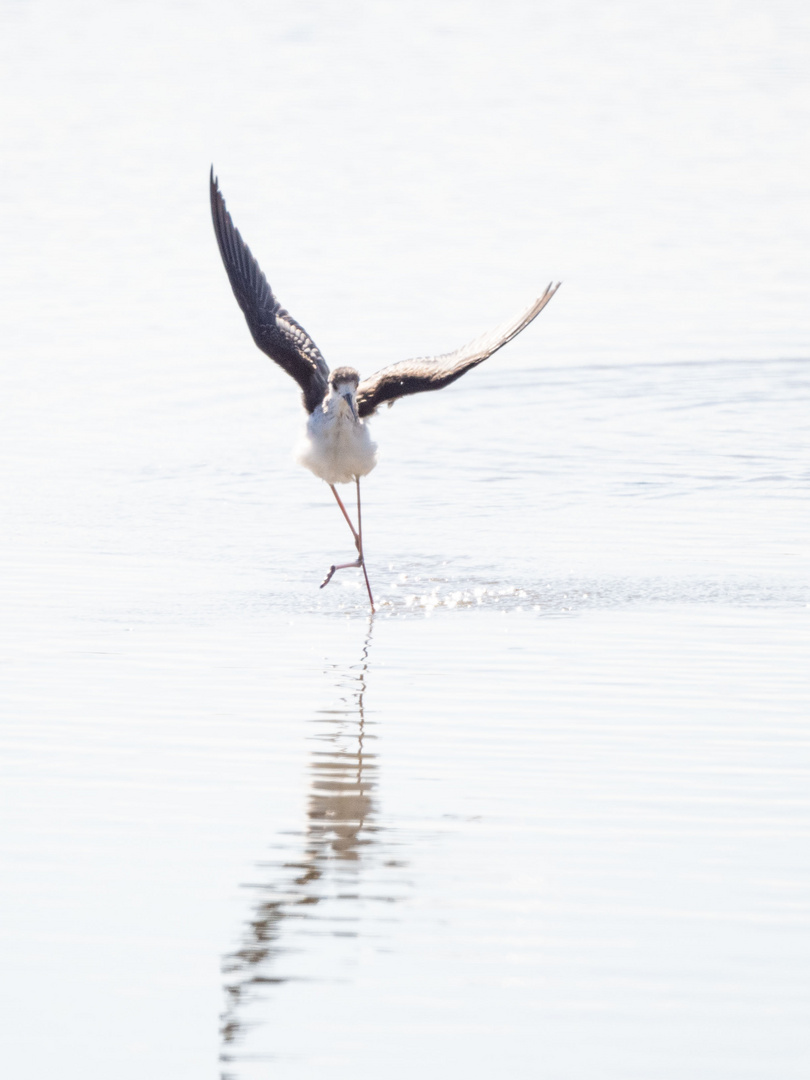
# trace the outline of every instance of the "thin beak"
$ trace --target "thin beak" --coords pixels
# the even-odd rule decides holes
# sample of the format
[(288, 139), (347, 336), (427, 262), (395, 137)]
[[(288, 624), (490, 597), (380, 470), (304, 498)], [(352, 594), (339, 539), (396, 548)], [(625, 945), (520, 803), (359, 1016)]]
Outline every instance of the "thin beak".
[(356, 409), (351, 393), (343, 394), (345, 400), (349, 406), (353, 417), (356, 421), (358, 418)]

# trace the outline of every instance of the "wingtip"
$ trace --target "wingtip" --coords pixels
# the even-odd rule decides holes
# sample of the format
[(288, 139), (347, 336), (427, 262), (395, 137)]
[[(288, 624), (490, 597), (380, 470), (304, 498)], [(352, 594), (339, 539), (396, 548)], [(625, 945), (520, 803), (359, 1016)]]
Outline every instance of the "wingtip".
[(551, 300), (558, 290), (562, 282), (558, 282), (550, 281), (543, 295), (538, 300), (538, 302), (542, 302), (543, 306)]
[(535, 315), (540, 313), (553, 297), (560, 286), (561, 282), (550, 281), (542, 295), (538, 297), (534, 303)]

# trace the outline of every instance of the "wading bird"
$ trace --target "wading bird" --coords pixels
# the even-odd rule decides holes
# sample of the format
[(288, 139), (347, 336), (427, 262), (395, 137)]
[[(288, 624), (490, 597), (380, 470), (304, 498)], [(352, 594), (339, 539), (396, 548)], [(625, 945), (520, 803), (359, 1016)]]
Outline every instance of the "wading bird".
[[(376, 448), (365, 421), (384, 401), (392, 405), (398, 398), (447, 386), (501, 348), (533, 321), (555, 293), (560, 283), (548, 285), (546, 291), (518, 316), (451, 353), (430, 358), (419, 358), (395, 363), (362, 380), (354, 368), (342, 366), (331, 371), (313, 340), (279, 303), (258, 264), (231, 220), (212, 168), (210, 175), (210, 194), (212, 218), (219, 249), (231, 286), (256, 345), (299, 383), (308, 417), (305, 438), (299, 453), (299, 461), (328, 484), (350, 528), (358, 555), (355, 561), (331, 566), (320, 588), (328, 584), (337, 570), (358, 566), (363, 572), (373, 613), (374, 603), (365, 563), (362, 536), (360, 478), (368, 474), (376, 465)], [(335, 485), (356, 482), (357, 522), (356, 530)]]

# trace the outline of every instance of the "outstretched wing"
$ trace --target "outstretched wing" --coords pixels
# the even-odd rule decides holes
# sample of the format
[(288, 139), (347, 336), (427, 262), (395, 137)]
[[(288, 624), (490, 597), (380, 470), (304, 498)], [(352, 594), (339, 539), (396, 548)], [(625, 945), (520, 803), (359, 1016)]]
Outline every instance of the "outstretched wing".
[(384, 401), (392, 402), (401, 397), (425, 391), (437, 390), (452, 383), (470, 369), (483, 361), (515, 337), (542, 311), (559, 287), (558, 283), (549, 285), (543, 294), (516, 318), (502, 324), (451, 353), (435, 357), (414, 359), (399, 362), (382, 369), (359, 384), (357, 395), (358, 414), (362, 417), (370, 416)]
[(306, 332), (279, 303), (258, 264), (233, 223), (211, 167), (210, 192), (212, 219), (219, 248), (234, 294), (244, 314), (255, 343), (282, 368), (297, 381), (302, 390), (306, 410), (311, 413), (323, 400), (327, 389), (329, 369), (318, 348)]

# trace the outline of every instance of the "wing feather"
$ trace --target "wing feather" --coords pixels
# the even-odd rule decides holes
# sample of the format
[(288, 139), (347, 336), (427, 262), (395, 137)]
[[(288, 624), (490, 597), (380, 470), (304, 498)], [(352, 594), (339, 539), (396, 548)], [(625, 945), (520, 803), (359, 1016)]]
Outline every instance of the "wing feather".
[(478, 337), (453, 352), (439, 356), (401, 361), (382, 369), (359, 384), (357, 395), (358, 414), (362, 417), (370, 416), (385, 400), (390, 402), (407, 395), (439, 389), (450, 384), (509, 342), (536, 318), (559, 288), (558, 283), (549, 285), (543, 294), (519, 315)]
[(329, 369), (320, 351), (306, 332), (279, 303), (258, 264), (236, 228), (227, 209), (212, 168), (210, 175), (210, 192), (212, 219), (220, 252), (233, 292), (244, 315), (256, 345), (297, 381), (302, 390), (305, 408), (311, 413), (322, 401), (327, 390)]

